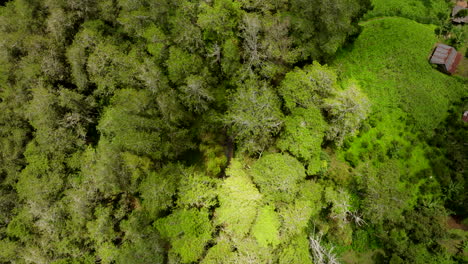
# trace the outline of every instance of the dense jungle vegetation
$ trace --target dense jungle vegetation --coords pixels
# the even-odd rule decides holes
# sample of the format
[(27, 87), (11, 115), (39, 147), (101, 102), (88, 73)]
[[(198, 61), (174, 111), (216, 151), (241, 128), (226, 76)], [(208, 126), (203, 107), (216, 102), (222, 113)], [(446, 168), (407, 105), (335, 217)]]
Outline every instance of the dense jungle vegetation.
[(441, 41), (456, 47), (465, 55), (468, 45), (468, 26), (452, 25), (449, 19), (452, 3), (442, 0), (35, 0), (1, 1), (0, 12), (0, 263), (34, 263), (61, 264), (84, 263), (200, 263), (207, 264), (240, 263), (320, 264), (331, 263), (402, 263), (431, 264), (468, 263), (468, 123), (461, 121), (462, 112), (468, 110), (468, 77), (452, 76), (441, 73), (427, 62), (434, 44)]

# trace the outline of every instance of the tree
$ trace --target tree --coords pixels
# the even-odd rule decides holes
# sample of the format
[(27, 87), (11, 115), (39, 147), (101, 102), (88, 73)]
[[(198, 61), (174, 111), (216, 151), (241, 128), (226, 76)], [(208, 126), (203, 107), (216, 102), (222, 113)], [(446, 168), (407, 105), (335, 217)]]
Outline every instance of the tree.
[(321, 66), (319, 63), (315, 62), (311, 65), (307, 66), (302, 69), (297, 68), (292, 71), (287, 73), (284, 79), (278, 89), (279, 94), (283, 97), (286, 109), (291, 111), (296, 107), (308, 108), (313, 107), (321, 108), (325, 98), (332, 97), (338, 88), (337, 81), (337, 76), (334, 70), (326, 66)]
[[(97, 85), (97, 89), (93, 92), (98, 95), (105, 96), (112, 96), (116, 90), (122, 87), (132, 88), (140, 86), (136, 78), (138, 72), (136, 71), (138, 63), (134, 56), (125, 54), (123, 46), (118, 38), (114, 39), (111, 38), (107, 40), (100, 40), (90, 54), (87, 61), (86, 68), (89, 75), (89, 79)], [(116, 45), (117, 42), (122, 45)]]
[(201, 3), (197, 23), (203, 31), (203, 34), (205, 41), (220, 42), (226, 39), (234, 36), (237, 27), (242, 13), (239, 2), (230, 0), (215, 0), (211, 7), (208, 3)]
[(162, 237), (168, 239), (172, 246), (172, 247), (169, 251), (169, 257), (173, 253), (180, 257), (182, 263), (190, 263), (200, 259), (204, 251), (205, 246), (210, 239), (213, 229), (208, 217), (208, 211), (205, 209), (180, 209), (175, 211), (170, 215), (164, 218), (157, 220), (154, 225), (157, 230), (161, 233)]
[(202, 59), (195, 54), (191, 54), (181, 49), (174, 46), (171, 46), (169, 50), (169, 57), (167, 62), (167, 66), (169, 78), (174, 84), (179, 85), (185, 82), (185, 78), (192, 74), (198, 73), (202, 67)]
[(252, 228), (252, 234), (255, 238), (260, 246), (265, 247), (271, 246), (274, 248), (280, 243), (279, 234), (279, 229), (280, 225), (279, 218), (275, 211), (273, 206), (265, 206), (260, 209), (256, 221)]
[(233, 96), (224, 120), (225, 124), (229, 126), (229, 130), (231, 135), (235, 140), (241, 152), (254, 153), (258, 153), (263, 151), (273, 142), (273, 136), (277, 135), (281, 128), (283, 115), (280, 109), (280, 102), (276, 95), (266, 83), (252, 79), (248, 79), (241, 85)]
[(279, 264), (313, 264), (312, 259), (309, 252), (309, 242), (305, 234), (301, 234), (294, 237), (288, 241), (283, 246), (282, 250), (279, 255)]
[(309, 237), (310, 247), (314, 263), (323, 264), (337, 264), (339, 263), (338, 258), (332, 247), (328, 248), (323, 245), (322, 244), (322, 237), (319, 233), (319, 235), (314, 234)]
[(274, 154), (267, 154), (263, 156), (252, 166), (251, 173), (254, 181), (258, 186), (263, 195), (269, 200), (275, 202), (285, 202), (290, 203), (295, 199), (299, 189), (299, 184), (304, 181), (306, 176), (304, 167), (299, 161), (287, 154), (282, 154), (276, 153)]
[(120, 264), (130, 263), (141, 264), (160, 263), (164, 262), (164, 255), (163, 242), (158, 232), (151, 227), (151, 218), (145, 211), (136, 209), (128, 215), (128, 219), (124, 220), (120, 222), (120, 230), (125, 234), (122, 245), (120, 245), (115, 258), (115, 262)]
[(234, 76), (240, 69), (242, 64), (240, 63), (241, 55), (239, 44), (240, 41), (236, 38), (229, 38), (224, 41), (221, 48), (222, 55), (220, 59), (221, 59), (221, 68), (223, 72), (226, 76)]
[(112, 99), (112, 105), (107, 108), (100, 121), (98, 127), (104, 138), (108, 139), (111, 144), (121, 151), (129, 151), (138, 155), (144, 155), (159, 160), (165, 157), (173, 158), (187, 149), (191, 147), (188, 132), (187, 130), (165, 121), (161, 116), (156, 103), (150, 92), (146, 90), (137, 90), (126, 89), (118, 91)]
[(169, 22), (171, 37), (177, 47), (189, 52), (194, 56), (196, 52), (200, 52), (204, 48), (205, 44), (203, 41), (202, 31), (198, 25), (196, 25), (199, 4), (194, 2), (186, 1), (180, 1), (175, 10), (175, 14), (169, 17)]
[(371, 223), (380, 224), (387, 220), (393, 222), (398, 222), (402, 216), (402, 212), (406, 209), (412, 208), (414, 201), (414, 196), (417, 191), (417, 188), (408, 188), (407, 184), (401, 180), (400, 168), (395, 161), (390, 161), (377, 170), (370, 167), (365, 171), (363, 182), (365, 194), (363, 198), (362, 205), (363, 214)]
[(257, 214), (257, 210), (260, 205), (262, 197), (254, 185), (239, 161), (233, 159), (226, 173), (229, 177), (224, 180), (220, 187), (218, 196), (219, 202), (219, 208), (216, 209), (215, 214), (214, 223), (223, 226), (223, 228), (228, 235), (235, 238), (243, 238), (248, 234)]
[(25, 163), (23, 155), (26, 145), (30, 137), (31, 128), (24, 115), (24, 110), (27, 99), (27, 92), (19, 87), (13, 87), (5, 85), (0, 87), (0, 125), (2, 128), (0, 131), (0, 176), (0, 184), (5, 185), (13, 184), (16, 180), (20, 171)]
[(206, 255), (202, 261), (199, 263), (206, 264), (217, 264), (228, 263), (232, 259), (234, 254), (232, 245), (230, 243), (227, 239), (228, 238), (218, 238), (217, 242), (213, 247), (209, 248)]
[(348, 37), (358, 32), (357, 21), (370, 6), (370, 1), (366, 0), (355, 1), (349, 0), (334, 0), (329, 2), (325, 2), (317, 0), (310, 1), (302, 0), (294, 0), (290, 2), (290, 12), (292, 24), (292, 35), (296, 46), (300, 47), (301, 51), (302, 59), (312, 58), (313, 59), (328, 58), (335, 54), (338, 48), (345, 43)]
[(241, 32), (241, 36), (243, 37), (244, 59), (244, 64), (246, 64), (246, 70), (248, 70), (248, 73), (252, 73), (252, 70), (256, 67), (260, 67), (265, 59), (265, 55), (261, 49), (260, 37), (260, 33), (262, 28), (261, 21), (258, 15), (254, 13), (246, 13), (243, 17), (242, 22), (240, 26)]
[(261, 41), (261, 47), (265, 54), (266, 59), (261, 70), (261, 75), (270, 79), (277, 80), (279, 79), (290, 70), (290, 66), (296, 62), (297, 62), (300, 54), (297, 48), (293, 47), (293, 41), (290, 36), (290, 18), (281, 13), (277, 13), (273, 15), (267, 13), (262, 19), (262, 27), (264, 32), (264, 36)]
[(200, 173), (194, 172), (192, 168), (187, 169), (182, 171), (182, 176), (179, 184), (178, 191), (178, 197), (177, 202), (178, 206), (188, 208), (192, 207), (201, 208), (207, 208), (214, 207), (216, 204), (217, 190), (218, 180), (204, 175)]
[(161, 212), (170, 208), (173, 204), (172, 198), (176, 193), (177, 188), (183, 169), (179, 165), (169, 164), (157, 172), (152, 172), (140, 183), (139, 190), (141, 194), (143, 208), (144, 207), (153, 218), (158, 217)]
[(254, 263), (265, 264), (272, 263), (274, 258), (274, 254), (270, 248), (260, 246), (254, 238), (248, 237), (241, 240), (236, 241), (235, 245), (237, 250), (233, 256), (230, 260), (231, 263)]
[(191, 75), (186, 78), (186, 85), (180, 87), (181, 94), (179, 96), (183, 104), (191, 111), (198, 114), (202, 113), (208, 110), (210, 106), (209, 104), (214, 100), (212, 93), (205, 77), (203, 76)]
[(345, 90), (338, 92), (336, 97), (325, 100), (324, 108), (328, 115), (327, 117), (329, 124), (329, 128), (326, 134), (327, 140), (332, 140), (339, 146), (341, 145), (346, 137), (355, 136), (357, 133), (363, 120), (366, 119), (370, 111), (370, 104), (365, 94), (361, 92), (357, 84), (351, 82), (351, 85)]
[(87, 71), (87, 65), (90, 51), (91, 53), (98, 43), (104, 39), (104, 32), (108, 29), (102, 20), (92, 20), (92, 21), (88, 21), (82, 24), (82, 28), (74, 37), (72, 45), (68, 46), (66, 52), (67, 61), (70, 65), (71, 76), (74, 83), (77, 87), (79, 91), (85, 91), (90, 85), (89, 74)]
[(315, 107), (311, 107), (307, 109), (299, 108), (295, 108), (290, 115), (285, 118), (284, 127), (280, 137), (277, 142), (277, 146), (283, 151), (287, 151), (300, 160), (308, 164), (308, 174), (315, 174), (321, 169), (320, 159), (321, 147), (327, 126), (319, 109)]

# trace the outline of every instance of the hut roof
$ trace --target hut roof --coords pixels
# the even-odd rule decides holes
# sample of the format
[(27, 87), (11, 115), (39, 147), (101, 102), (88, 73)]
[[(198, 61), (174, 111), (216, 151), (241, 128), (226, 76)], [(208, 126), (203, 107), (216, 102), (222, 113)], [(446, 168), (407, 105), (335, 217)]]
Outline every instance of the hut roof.
[(456, 14), (463, 10), (467, 10), (466, 6), (466, 2), (463, 2), (465, 5), (457, 5), (453, 7), (452, 12), (452, 21), (456, 23), (468, 23), (468, 16), (460, 17), (456, 17)]
[(450, 73), (454, 73), (459, 62), (460, 62), (461, 58), (461, 54), (456, 51), (453, 47), (443, 44), (438, 44), (431, 57), (430, 62), (434, 64), (442, 65), (444, 66), (446, 71)]
[(452, 17), (453, 17), (460, 11), (467, 8), (464, 7), (459, 5), (457, 5), (453, 7), (452, 12)]

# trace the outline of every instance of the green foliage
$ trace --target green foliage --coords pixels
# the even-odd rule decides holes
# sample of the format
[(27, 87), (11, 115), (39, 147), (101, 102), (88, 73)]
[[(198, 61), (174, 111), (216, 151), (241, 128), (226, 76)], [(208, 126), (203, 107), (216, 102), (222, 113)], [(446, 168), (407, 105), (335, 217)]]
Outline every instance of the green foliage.
[(0, 131), (0, 174), (4, 175), (3, 184), (13, 183), (16, 180), (21, 169), (24, 164), (24, 159), (22, 158), (28, 138), (28, 133), (30, 133), (30, 129), (28, 124), (23, 115), (23, 105), (27, 98), (24, 90), (22, 89), (5, 86), (0, 93), (0, 125), (2, 128)]
[(159, 59), (163, 58), (166, 47), (168, 44), (168, 38), (162, 30), (157, 26), (153, 24), (152, 24), (146, 28), (142, 36), (146, 39), (147, 43), (147, 51), (155, 58)]
[(299, 235), (292, 238), (285, 246), (279, 256), (279, 264), (285, 264), (289, 263), (294, 264), (313, 264), (312, 259), (309, 252), (309, 242), (306, 236), (304, 235)]
[(214, 41), (223, 40), (227, 38), (232, 37), (234, 30), (237, 26), (239, 19), (240, 19), (241, 11), (239, 2), (230, 0), (215, 0), (211, 7), (208, 3), (202, 3), (200, 6), (200, 14), (199, 12), (197, 23), (203, 30), (204, 39), (210, 41)]
[(163, 211), (171, 207), (173, 202), (172, 198), (176, 193), (176, 191), (182, 172), (180, 167), (176, 165), (169, 165), (157, 172), (151, 172), (141, 183), (139, 187), (143, 201), (142, 202), (143, 207), (148, 211), (151, 216), (157, 217), (161, 211)]
[(336, 221), (339, 226), (342, 227), (348, 222), (348, 215), (352, 209), (350, 203), (350, 195), (344, 190), (335, 190), (330, 187), (326, 187), (324, 195), (325, 201), (331, 206), (329, 216), (332, 220)]
[(202, 66), (202, 62), (201, 58), (194, 54), (191, 54), (178, 48), (172, 47), (169, 50), (169, 57), (167, 62), (168, 66), (168, 75), (170, 80), (174, 83), (178, 85), (182, 84), (187, 77), (192, 74), (199, 72)]
[(303, 165), (294, 158), (287, 154), (281, 154), (267, 154), (261, 157), (252, 167), (251, 173), (254, 181), (259, 187), (260, 190), (265, 197), (275, 202), (292, 202), (295, 198), (299, 190), (299, 185), (305, 178), (305, 171)]
[(181, 94), (180, 98), (182, 102), (187, 108), (193, 112), (198, 113), (206, 112), (209, 108), (209, 103), (215, 100), (207, 82), (203, 76), (189, 75), (186, 80), (186, 85), (180, 87)]
[(290, 203), (278, 209), (278, 215), (280, 216), (282, 225), (280, 232), (283, 242), (285, 238), (289, 238), (303, 233), (307, 227), (312, 216), (316, 215), (317, 213), (315, 206), (311, 202), (306, 200), (299, 199), (291, 203)]
[(89, 86), (88, 74), (86, 68), (88, 57), (88, 50), (98, 43), (103, 37), (103, 33), (105, 26), (103, 22), (99, 20), (89, 21), (82, 25), (83, 29), (77, 34), (76, 34), (72, 45), (69, 46), (66, 52), (66, 56), (71, 68), (71, 76), (75, 85), (77, 86), (79, 90), (85, 90)]
[(227, 156), (225, 152), (223, 147), (219, 145), (219, 143), (213, 140), (214, 135), (208, 134), (202, 138), (203, 142), (199, 146), (200, 151), (204, 154), (204, 161), (206, 169), (205, 169), (207, 173), (214, 176), (219, 175), (222, 171), (227, 165)]
[(394, 16), (402, 17), (414, 20), (421, 23), (432, 24), (436, 24), (440, 23), (441, 19), (447, 18), (450, 12), (448, 2), (443, 0), (434, 0), (426, 1), (412, 0), (408, 1), (394, 0), (388, 1), (372, 0), (373, 9), (366, 14), (363, 19), (367, 20), (375, 17)]
[(202, 261), (199, 263), (206, 264), (217, 264), (228, 263), (228, 262), (233, 256), (232, 247), (226, 240), (222, 240), (217, 242), (217, 244), (212, 247), (208, 250), (206, 255)]
[[(311, 255), (327, 254), (333, 245), (339, 245), (338, 255), (347, 250), (361, 251), (358, 262), (366, 263), (375, 255), (374, 262), (397, 263), (450, 263), (466, 261), (466, 237), (462, 231), (446, 231), (447, 214), (466, 215), (465, 144), (466, 124), (459, 119), (466, 105), (460, 105), (443, 124), (448, 106), (466, 95), (465, 79), (439, 73), (426, 62), (436, 39), (433, 26), (426, 26), (397, 17), (362, 22), (363, 32), (359, 37), (357, 23), (369, 6), (369, 0), (261, 0), (215, 0), (209, 1), (171, 0), (10, 0), (0, 6), (0, 263), (17, 263), (312, 263)], [(366, 17), (398, 15), (436, 24), (448, 17), (447, 4), (441, 0), (373, 1), (375, 8)], [(448, 44), (464, 46), (464, 28), (443, 24), (438, 37), (450, 32)]]
[(340, 66), (339, 70), (344, 73), (344, 77), (351, 77), (359, 81), (362, 91), (366, 94), (372, 106), (372, 110), (391, 122), (396, 123), (402, 123), (398, 121), (400, 111), (395, 109), (399, 107), (408, 114), (408, 118), (418, 128), (427, 132), (435, 128), (437, 124), (445, 118), (447, 106), (454, 100), (458, 100), (463, 92), (464, 85), (462, 81), (450, 77), (433, 69), (427, 61), (427, 57), (437, 40), (433, 33), (434, 27), (420, 24), (403, 18), (385, 18), (366, 23), (363, 31), (354, 44), (352, 52), (343, 52), (335, 63)]
[(237, 92), (233, 95), (224, 121), (226, 125), (230, 125), (230, 134), (235, 140), (239, 147), (241, 152), (254, 153), (258, 153), (263, 151), (273, 142), (273, 136), (277, 135), (281, 128), (282, 124), (283, 115), (280, 109), (280, 102), (277, 96), (268, 85), (267, 83), (253, 79), (248, 79), (238, 88)]
[(111, 215), (111, 208), (107, 207), (99, 207), (95, 210), (94, 214), (96, 218), (93, 222), (88, 222), (87, 227), (89, 232), (90, 238), (96, 242), (99, 246), (104, 243), (112, 241), (117, 234), (114, 229), (114, 225), (113, 224), (114, 220)]
[(357, 30), (356, 20), (370, 7), (370, 1), (335, 0), (325, 2), (318, 0), (309, 1), (295, 0), (290, 3), (292, 27), (292, 32), (294, 43), (301, 48), (302, 58), (310, 58), (315, 59), (327, 57), (333, 55), (349, 36), (355, 34)]
[(17, 243), (14, 242), (6, 239), (2, 240), (0, 240), (0, 261), (5, 262), (14, 260), (17, 254), (16, 249), (17, 251), (18, 247)]
[(218, 196), (219, 202), (219, 208), (216, 209), (214, 222), (219, 225), (222, 225), (227, 233), (232, 236), (241, 238), (246, 236), (250, 231), (250, 229), (257, 215), (257, 210), (260, 205), (262, 197), (239, 161), (233, 159), (226, 173), (229, 177), (224, 180), (220, 187)]
[(272, 263), (274, 256), (272, 252), (269, 248), (262, 247), (258, 245), (255, 239), (251, 238), (247, 238), (236, 243), (237, 251), (230, 260), (231, 263), (259, 263), (263, 264)]
[(179, 183), (177, 205), (181, 207), (185, 207), (208, 208), (215, 206), (217, 203), (216, 199), (217, 195), (217, 186), (219, 181), (208, 176), (194, 172), (189, 169), (182, 171), (182, 175), (183, 174)]
[(284, 126), (284, 130), (277, 142), (277, 146), (283, 151), (287, 151), (300, 160), (308, 163), (308, 174), (316, 174), (320, 168), (320, 159), (321, 147), (327, 126), (319, 109), (312, 107), (307, 109), (299, 108), (294, 109), (291, 115), (285, 118)]
[(241, 67), (240, 58), (239, 41), (239, 40), (235, 38), (231, 38), (225, 40), (221, 48), (222, 53), (223, 55), (221, 59), (221, 66), (223, 73), (227, 75), (228, 76), (234, 75), (235, 72)]
[(308, 108), (321, 107), (323, 103), (323, 99), (332, 96), (338, 88), (337, 87), (337, 77), (335, 71), (326, 66), (322, 66), (316, 62), (313, 63), (315, 64), (307, 66), (303, 69), (296, 68), (295, 70), (287, 73), (279, 88), (279, 93), (284, 98), (285, 106), (290, 112), (296, 107)]
[(446, 207), (451, 210), (458, 212), (463, 215), (467, 214), (467, 209), (465, 205), (468, 200), (468, 194), (465, 190), (468, 184), (466, 167), (466, 154), (468, 146), (458, 142), (463, 142), (468, 135), (467, 124), (460, 119), (460, 115), (466, 107), (466, 102), (462, 101), (449, 110), (449, 115), (444, 122), (440, 124), (432, 138), (429, 141), (431, 148), (428, 153), (428, 157), (430, 161), (434, 177), (440, 185), (446, 198)]
[(110, 41), (99, 41), (96, 45), (93, 51), (89, 56), (86, 65), (87, 72), (89, 73), (89, 79), (96, 84), (98, 88), (95, 92), (100, 95), (109, 96), (113, 94), (118, 88), (125, 87), (131, 87), (136, 85), (134, 76), (136, 75), (135, 68), (136, 62), (134, 58), (125, 54), (122, 47), (116, 45)]
[(160, 118), (160, 114), (151, 93), (145, 90), (127, 90), (119, 90), (112, 99), (112, 106), (107, 109), (100, 120), (98, 128), (106, 139), (107, 137), (114, 146), (123, 151), (130, 151), (139, 155), (146, 155), (155, 159), (160, 159), (167, 155), (173, 157), (187, 149), (190, 145), (183, 139), (187, 139), (187, 130), (176, 127), (166, 122)]
[(125, 233), (123, 245), (120, 246), (115, 258), (116, 263), (122, 263), (122, 264), (131, 262), (144, 264), (148, 263), (159, 263), (164, 261), (164, 251), (161, 239), (160, 237), (154, 229), (150, 227), (150, 218), (143, 212), (138, 210), (131, 213), (129, 216), (128, 220), (122, 221), (120, 225), (120, 230)]
[(183, 264), (193, 262), (199, 259), (204, 251), (206, 243), (211, 239), (212, 227), (208, 217), (208, 213), (206, 210), (190, 209), (189, 210), (181, 209), (182, 210), (177, 210), (167, 217), (157, 220), (154, 225), (164, 238), (168, 239), (173, 247), (170, 251), (179, 255)]
[(456, 19), (457, 18), (464, 17), (468, 16), (468, 11), (467, 9), (463, 9), (461, 10), (455, 14)]
[(259, 245), (265, 247), (269, 246), (276, 247), (280, 243), (279, 234), (279, 228), (280, 224), (279, 219), (275, 211), (273, 206), (265, 206), (260, 209), (255, 223), (252, 228), (252, 234), (256, 239)]
[(22, 240), (27, 240), (31, 235), (30, 225), (32, 221), (32, 217), (31, 216), (26, 210), (22, 210), (10, 221), (7, 227), (6, 232), (10, 237)]
[(414, 194), (418, 191), (417, 187), (412, 189), (405, 187), (406, 183), (401, 179), (400, 170), (397, 164), (394, 162), (389, 162), (377, 171), (366, 171), (365, 176), (363, 180), (365, 191), (362, 207), (364, 213), (371, 222), (377, 224), (384, 222), (382, 221), (389, 220), (395, 222), (401, 219), (403, 210), (410, 209), (414, 206)]
[(324, 108), (328, 115), (329, 121), (329, 128), (326, 134), (327, 139), (332, 140), (338, 145), (341, 145), (345, 138), (355, 136), (357, 133), (363, 120), (367, 118), (370, 108), (369, 102), (366, 95), (360, 91), (359, 87), (353, 82), (345, 91), (339, 91), (335, 98), (326, 99), (324, 103)]

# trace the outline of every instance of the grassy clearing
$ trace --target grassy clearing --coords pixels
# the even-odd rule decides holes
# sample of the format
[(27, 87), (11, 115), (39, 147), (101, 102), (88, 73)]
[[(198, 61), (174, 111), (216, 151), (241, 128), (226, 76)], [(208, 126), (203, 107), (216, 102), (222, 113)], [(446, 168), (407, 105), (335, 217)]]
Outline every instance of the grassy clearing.
[(407, 120), (411, 120), (417, 128), (425, 132), (431, 132), (446, 116), (446, 112), (451, 102), (458, 100), (466, 91), (466, 84), (461, 79), (453, 78), (438, 71), (428, 63), (429, 54), (437, 40), (434, 34), (434, 26), (425, 25), (403, 18), (388, 18), (370, 22), (366, 24), (362, 33), (353, 45), (339, 55), (335, 63), (345, 77), (358, 79), (363, 89), (368, 95), (373, 105), (374, 112), (380, 113), (391, 119), (402, 118), (391, 114), (401, 115), (401, 110), (407, 114)]
[(364, 16), (364, 21), (375, 17), (388, 16), (394, 16), (403, 17), (427, 24), (438, 24), (442, 18), (449, 16), (449, 4), (443, 0), (371, 0), (374, 8)]
[(468, 60), (467, 58), (463, 58), (457, 68), (457, 72), (456, 70), (455, 75), (461, 76), (465, 78), (468, 78)]
[(352, 46), (341, 52), (334, 64), (342, 74), (343, 78), (350, 78), (358, 80), (363, 90), (368, 96), (372, 104), (372, 114), (358, 136), (348, 143), (344, 151), (337, 154), (355, 166), (365, 160), (370, 160), (376, 166), (385, 162), (386, 158), (399, 159), (402, 171), (408, 175), (414, 175), (422, 170), (430, 168), (429, 162), (425, 155), (426, 144), (416, 135), (420, 132), (426, 135), (430, 135), (440, 122), (446, 118), (448, 109), (453, 102), (459, 100), (463, 95), (467, 95), (466, 81), (461, 78), (451, 77), (440, 72), (427, 62), (432, 49), (437, 40), (434, 31), (435, 26), (425, 25), (403, 18), (391, 17), (368, 22), (364, 25), (364, 30)]

